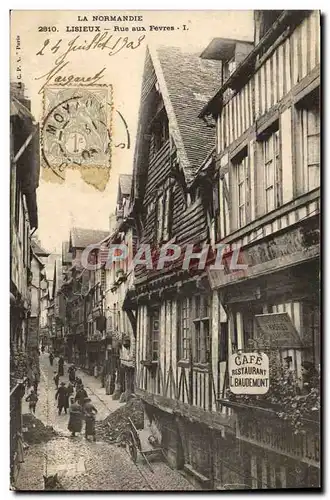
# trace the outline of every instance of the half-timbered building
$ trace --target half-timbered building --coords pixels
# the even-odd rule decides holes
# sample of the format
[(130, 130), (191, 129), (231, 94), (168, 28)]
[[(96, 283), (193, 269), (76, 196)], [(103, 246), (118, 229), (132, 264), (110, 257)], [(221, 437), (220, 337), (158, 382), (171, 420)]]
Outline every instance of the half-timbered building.
[[(132, 207), (138, 234), (138, 249), (149, 244), (153, 265), (135, 265), (135, 298), (131, 295), (131, 309), (135, 303), (137, 323), (136, 358), (136, 392), (145, 403), (146, 422), (167, 453), (168, 460), (176, 467), (183, 468), (207, 487), (211, 485), (212, 439), (211, 426), (222, 430), (226, 417), (212, 411), (216, 406), (215, 382), (212, 368), (211, 321), (211, 297), (205, 270), (196, 268), (193, 258), (188, 266), (183, 266), (186, 250), (199, 251), (203, 243), (209, 241), (208, 221), (209, 217), (205, 201), (210, 195), (211, 186), (205, 182), (195, 183), (196, 174), (203, 165), (211, 163), (216, 130), (197, 118), (197, 114), (221, 80), (221, 61), (204, 61), (197, 55), (166, 47), (147, 51), (144, 70), (132, 190)], [(173, 243), (177, 244), (182, 250), (176, 261), (171, 262), (162, 269), (158, 268), (158, 260), (162, 246)]]
[(39, 127), (31, 113), (31, 101), (25, 96), (24, 85), (21, 81), (17, 83), (11, 83), (10, 88), (10, 244), (10, 390), (10, 453), (11, 485), (14, 489), (19, 470), (19, 437), (22, 433), (22, 399), (24, 395), (24, 384), (29, 368), (39, 366), (38, 353), (34, 346), (29, 344), (28, 334), (31, 311), (31, 288), (32, 284), (31, 265), (32, 258), (31, 249), (31, 236), (36, 230), (38, 226), (38, 215), (36, 193), (39, 183)]
[[(235, 413), (237, 420), (237, 436), (242, 454), (249, 458), (243, 469), (238, 470), (233, 482), (246, 484), (254, 488), (297, 487), (301, 484), (319, 486), (319, 429), (317, 421), (311, 422), (306, 433), (295, 438), (294, 430), (268, 410), (256, 409), (257, 404), (226, 402), (227, 358), (235, 351), (249, 351), (254, 340), (259, 339), (264, 349), (277, 350), (284, 364), (302, 381), (307, 368), (317, 374), (320, 364), (319, 257), (320, 171), (320, 14), (316, 11), (260, 11), (255, 13), (255, 45), (227, 78), (214, 96), (203, 108), (200, 117), (214, 116), (217, 127), (216, 154), (216, 180), (218, 195), (215, 203), (214, 240), (227, 246), (227, 254), (239, 247), (244, 270), (209, 271), (215, 327), (212, 332), (212, 344), (218, 352), (219, 372), (216, 389), (224, 413)], [(214, 39), (201, 57), (228, 62), (228, 53), (220, 39)], [(285, 335), (276, 334), (285, 327)], [(228, 467), (233, 469), (234, 460)]]
[(66, 316), (67, 320), (66, 331), (66, 339), (68, 358), (78, 366), (88, 369), (90, 373), (94, 373), (94, 369), (99, 363), (100, 356), (103, 351), (102, 334), (105, 329), (103, 318), (103, 291), (105, 286), (104, 275), (101, 269), (97, 269), (98, 249), (92, 249), (88, 254), (88, 264), (92, 264), (90, 270), (85, 266), (83, 260), (83, 252), (90, 245), (96, 245), (107, 236), (108, 232), (100, 230), (93, 230), (75, 227), (71, 229), (68, 248), (66, 245), (63, 256), (67, 264), (72, 263), (67, 268), (65, 279), (62, 287), (66, 302)]
[(119, 177), (117, 199), (115, 214), (116, 222), (106, 244), (108, 250), (108, 257), (113, 254), (110, 249), (111, 245), (118, 246), (118, 254), (120, 248), (126, 248), (125, 258), (120, 259), (114, 255), (114, 262), (108, 260), (106, 272), (106, 308), (108, 341), (107, 346), (107, 381), (106, 388), (108, 393), (113, 395), (113, 399), (121, 398), (121, 401), (127, 400), (134, 391), (136, 324), (136, 319), (130, 307), (125, 312), (124, 305), (126, 296), (134, 281), (134, 270), (130, 266), (135, 238), (135, 232), (134, 221), (130, 214), (130, 199), (132, 179), (132, 175), (122, 174)]

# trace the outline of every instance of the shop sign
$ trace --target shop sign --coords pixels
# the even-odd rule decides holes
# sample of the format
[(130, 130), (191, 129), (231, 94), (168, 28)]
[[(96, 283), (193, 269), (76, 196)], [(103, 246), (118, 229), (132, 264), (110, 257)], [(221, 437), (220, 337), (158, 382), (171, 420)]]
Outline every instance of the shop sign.
[(262, 334), (262, 342), (266, 345), (268, 345), (272, 348), (278, 349), (301, 348), (302, 346), (302, 342), (299, 335), (287, 312), (283, 313), (272, 313), (260, 315), (256, 315), (255, 317)]
[(266, 394), (269, 389), (269, 361), (268, 356), (264, 353), (238, 353), (230, 355), (228, 364), (229, 374), (229, 386), (232, 393), (237, 395), (241, 394), (256, 395)]

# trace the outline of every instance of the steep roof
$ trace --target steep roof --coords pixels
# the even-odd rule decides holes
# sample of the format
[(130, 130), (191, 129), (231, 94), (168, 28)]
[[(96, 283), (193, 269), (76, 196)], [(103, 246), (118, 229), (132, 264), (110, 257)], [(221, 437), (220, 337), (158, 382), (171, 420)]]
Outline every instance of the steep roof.
[[(191, 184), (201, 164), (215, 144), (215, 129), (206, 126), (205, 122), (198, 118), (201, 107), (206, 103), (218, 88), (221, 81), (221, 62), (212, 60), (204, 60), (200, 58), (200, 53), (190, 53), (174, 47), (158, 47), (156, 51), (164, 79), (170, 102), (173, 108), (178, 128), (186, 155), (186, 162), (181, 158), (183, 169), (187, 184)], [(166, 111), (168, 105), (162, 91)], [(155, 70), (157, 78), (157, 65), (154, 61)], [(180, 148), (176, 145), (178, 150), (180, 156)]]
[(132, 175), (130, 174), (121, 174), (119, 177), (119, 185), (121, 192), (122, 195), (125, 196), (129, 196), (131, 191), (132, 177)]
[(88, 245), (98, 243), (109, 235), (108, 231), (92, 229), (88, 229), (73, 227), (70, 233), (70, 248), (78, 248), (83, 249), (87, 247)]
[(31, 242), (32, 249), (36, 256), (48, 257), (51, 254), (45, 250), (41, 247), (40, 243), (34, 239), (32, 239)]
[(192, 184), (201, 165), (215, 144), (215, 129), (207, 126), (205, 122), (198, 118), (201, 107), (207, 103), (210, 98), (218, 88), (221, 81), (221, 61), (202, 60), (199, 55), (201, 51), (191, 52), (176, 47), (160, 46), (154, 48), (149, 46), (147, 52), (143, 77), (137, 138), (133, 171), (134, 179), (134, 196), (141, 199), (143, 188), (140, 184), (145, 182), (146, 169), (148, 150), (147, 144), (149, 122), (152, 117), (153, 99), (153, 89), (158, 86), (162, 97), (169, 122), (170, 134), (174, 142), (180, 164), (188, 187)]

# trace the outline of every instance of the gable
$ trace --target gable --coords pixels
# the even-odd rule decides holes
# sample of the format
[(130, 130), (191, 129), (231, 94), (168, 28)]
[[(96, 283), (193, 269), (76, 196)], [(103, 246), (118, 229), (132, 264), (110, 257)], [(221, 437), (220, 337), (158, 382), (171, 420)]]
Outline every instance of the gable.
[(187, 53), (178, 48), (162, 47), (155, 49), (148, 47), (143, 74), (136, 146), (134, 158), (133, 177), (133, 194), (135, 199), (143, 200), (147, 181), (148, 172), (146, 171), (148, 163), (150, 135), (149, 130), (149, 125), (159, 105), (159, 96), (157, 89), (160, 92), (169, 122), (170, 134), (187, 187), (191, 185), (203, 161), (215, 144), (215, 129), (207, 126), (198, 116), (202, 102), (206, 103), (218, 87), (221, 79), (221, 61), (202, 60), (198, 54)]

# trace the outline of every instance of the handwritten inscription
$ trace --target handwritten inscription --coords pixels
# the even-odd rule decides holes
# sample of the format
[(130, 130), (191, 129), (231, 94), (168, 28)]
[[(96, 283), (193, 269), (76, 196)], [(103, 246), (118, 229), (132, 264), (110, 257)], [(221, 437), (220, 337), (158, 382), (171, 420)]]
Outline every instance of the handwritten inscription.
[(68, 56), (79, 51), (86, 51), (86, 52), (98, 50), (104, 52), (109, 56), (113, 56), (125, 49), (135, 50), (140, 47), (145, 38), (145, 35), (140, 35), (136, 41), (131, 40), (127, 37), (116, 37), (107, 33), (97, 33), (90, 42), (81, 39), (80, 35), (65, 43), (62, 38), (52, 42), (50, 38), (45, 39), (42, 46), (35, 55), (42, 56), (51, 53), (57, 56), (53, 67), (43, 75), (35, 78), (37, 80), (43, 80), (44, 82), (39, 91), (41, 93), (47, 84), (53, 83), (68, 87), (73, 82), (83, 84), (94, 85), (104, 78), (105, 67), (93, 75), (85, 76), (81, 76), (74, 74), (68, 76), (59, 74), (69, 63)]

